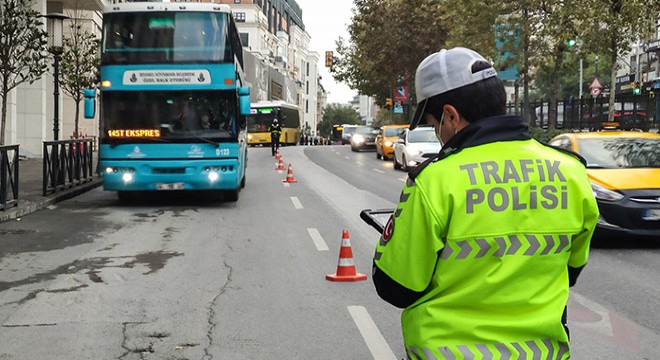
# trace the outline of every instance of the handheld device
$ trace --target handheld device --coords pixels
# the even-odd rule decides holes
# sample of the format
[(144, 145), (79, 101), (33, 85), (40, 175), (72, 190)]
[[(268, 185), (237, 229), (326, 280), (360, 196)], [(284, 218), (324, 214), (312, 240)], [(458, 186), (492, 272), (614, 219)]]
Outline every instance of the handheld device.
[(361, 211), (360, 218), (375, 229), (382, 234), (385, 227), (390, 217), (393, 213), (395, 209), (380, 209), (374, 210), (370, 209), (366, 209)]

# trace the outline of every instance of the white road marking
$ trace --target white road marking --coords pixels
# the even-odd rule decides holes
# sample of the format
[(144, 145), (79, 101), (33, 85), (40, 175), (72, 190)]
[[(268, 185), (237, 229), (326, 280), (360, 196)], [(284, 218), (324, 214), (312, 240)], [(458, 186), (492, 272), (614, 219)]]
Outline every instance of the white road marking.
[(349, 156), (345, 156), (345, 160), (346, 159), (350, 160), (350, 157)]
[(372, 169), (372, 170), (381, 174), (384, 174), (385, 172), (379, 169)]
[(399, 178), (400, 181), (405, 183), (407, 180), (407, 178), (405, 177), (403, 178)]
[(284, 187), (290, 187), (290, 183), (284, 182), (282, 183)]
[(361, 166), (365, 166), (363, 165), (365, 164), (358, 161), (356, 161), (356, 164)]
[(362, 306), (348, 306), (348, 310), (358, 328), (370, 351), (375, 360), (388, 359), (396, 360), (398, 359), (393, 352), (365, 308)]
[(307, 228), (307, 230), (315, 245), (318, 251), (328, 251), (329, 249), (326, 243), (323, 238), (319, 232), (316, 228)]
[(294, 196), (295, 197), (290, 197), (291, 200), (293, 204), (295, 209), (303, 209), (303, 206), (298, 198)]

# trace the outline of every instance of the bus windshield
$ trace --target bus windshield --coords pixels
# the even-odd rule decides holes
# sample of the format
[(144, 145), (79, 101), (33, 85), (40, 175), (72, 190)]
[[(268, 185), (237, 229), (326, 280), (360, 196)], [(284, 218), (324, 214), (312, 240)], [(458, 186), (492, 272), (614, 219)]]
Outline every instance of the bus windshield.
[(229, 14), (220, 12), (145, 12), (127, 13), (119, 12), (104, 14), (104, 20), (102, 54), (101, 60), (103, 65), (117, 64), (184, 63), (224, 63), (233, 61), (233, 56), (231, 43), (232, 38), (229, 34)]
[(265, 132), (271, 124), (273, 120), (277, 118), (280, 125), (284, 128), (298, 128), (300, 125), (299, 115), (297, 109), (293, 109), (285, 107), (275, 106), (273, 107), (266, 107), (252, 108), (251, 113), (247, 118), (248, 128), (248, 132)]
[(122, 143), (128, 139), (139, 140), (148, 138), (172, 141), (178, 139), (182, 140), (194, 138), (217, 139), (235, 139), (237, 131), (235, 99), (232, 99), (231, 91), (146, 91), (132, 92), (102, 92), (103, 137), (107, 143), (120, 139)]

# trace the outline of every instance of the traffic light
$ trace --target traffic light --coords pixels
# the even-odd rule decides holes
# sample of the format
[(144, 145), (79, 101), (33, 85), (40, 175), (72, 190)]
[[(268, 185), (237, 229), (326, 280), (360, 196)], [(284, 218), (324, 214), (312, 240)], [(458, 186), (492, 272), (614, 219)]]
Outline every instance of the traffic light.
[(331, 68), (333, 65), (333, 52), (331, 51), (326, 51), (325, 54), (325, 66), (329, 68)]
[(633, 82), (632, 85), (632, 90), (633, 94), (637, 95), (641, 94), (641, 87), (639, 83), (635, 82)]
[(571, 38), (567, 40), (567, 44), (568, 48), (571, 48), (577, 44), (577, 40), (575, 38)]

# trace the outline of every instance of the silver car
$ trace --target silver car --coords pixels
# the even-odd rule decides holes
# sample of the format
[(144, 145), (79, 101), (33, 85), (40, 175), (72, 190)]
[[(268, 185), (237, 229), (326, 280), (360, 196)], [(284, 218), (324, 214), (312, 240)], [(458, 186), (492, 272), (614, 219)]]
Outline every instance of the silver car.
[(402, 169), (406, 171), (410, 170), (427, 159), (432, 157), (438, 154), (441, 148), (440, 143), (436, 137), (434, 127), (419, 127), (411, 131), (406, 129), (402, 132), (394, 145), (393, 165), (395, 169)]

